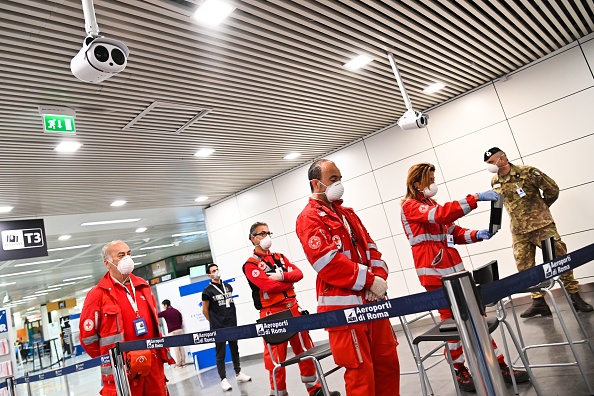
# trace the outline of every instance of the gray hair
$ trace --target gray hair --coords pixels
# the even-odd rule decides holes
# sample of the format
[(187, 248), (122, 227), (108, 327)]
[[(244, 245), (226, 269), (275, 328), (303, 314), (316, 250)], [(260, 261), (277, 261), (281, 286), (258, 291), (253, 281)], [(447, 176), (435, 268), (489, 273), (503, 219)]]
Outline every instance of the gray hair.
[(268, 226), (267, 223), (263, 222), (255, 222), (250, 228), (249, 237), (255, 236), (255, 234), (254, 234), (256, 230), (259, 226)]
[(109, 257), (108, 252), (109, 248), (114, 245), (118, 243), (125, 243), (124, 241), (120, 240), (114, 240), (104, 245), (101, 251), (101, 255), (103, 260), (106, 261), (111, 262), (112, 257)]
[(311, 182), (311, 181), (315, 179), (320, 180), (322, 176), (322, 174), (321, 165), (326, 162), (333, 162), (327, 159), (318, 159), (312, 163), (308, 170), (308, 179), (310, 182), (310, 188), (312, 193), (314, 190), (313, 186)]

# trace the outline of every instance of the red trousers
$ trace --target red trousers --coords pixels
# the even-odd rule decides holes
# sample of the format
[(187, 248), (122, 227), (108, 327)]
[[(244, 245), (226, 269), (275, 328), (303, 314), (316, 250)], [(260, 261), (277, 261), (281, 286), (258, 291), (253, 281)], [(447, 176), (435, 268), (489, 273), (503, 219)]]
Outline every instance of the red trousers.
[[(135, 381), (129, 380), (131, 396), (168, 396), (169, 394), (166, 387), (167, 380), (164, 373), (164, 363), (160, 356), (154, 353), (153, 354), (151, 368), (151, 370), (149, 374)], [(115, 383), (110, 381), (111, 382), (104, 383), (100, 393), (103, 396), (117, 396), (115, 385)]]
[(346, 371), (344, 375), (346, 392), (347, 396), (400, 396), (400, 369), (397, 348), (398, 343), (394, 332), (388, 319), (383, 319), (370, 322), (353, 324), (328, 329), (330, 345), (335, 363), (340, 366), (345, 367)]
[[(465, 359), (463, 354), (463, 350), (461, 341), (451, 340), (453, 341), (448, 341), (447, 347), (449, 348), (454, 366), (457, 369), (464, 365)], [(439, 309), (440, 319), (443, 321), (453, 317), (450, 308), (445, 308), (443, 309)], [(505, 363), (503, 354), (497, 349), (499, 348), (491, 336), (492, 344), (499, 363)], [(430, 291), (442, 288), (441, 286), (425, 286), (426, 290)], [(445, 355), (445, 349), (444, 352)]]
[[(281, 362), (286, 361), (288, 346), (290, 342), (293, 353), (297, 355), (314, 346), (307, 331), (300, 333), (305, 349), (303, 347), (298, 334), (291, 338), (287, 343), (271, 346), (272, 352), (272, 358), (277, 362)], [(301, 376), (301, 381), (305, 384), (308, 394), (313, 395), (321, 386), (317, 378), (314, 364), (312, 360), (306, 360), (298, 363)], [(262, 318), (278, 312), (290, 309), (294, 316), (299, 316), (300, 314), (297, 303), (295, 301), (289, 309), (285, 304), (278, 304), (275, 306), (260, 309), (260, 317)], [(270, 371), (269, 376), (271, 391), (270, 395), (274, 395), (274, 383), (272, 373), (274, 367), (268, 347), (264, 341), (264, 360), (265, 368)], [(286, 372), (285, 368), (280, 368), (276, 370), (276, 379), (280, 396), (284, 396), (288, 395), (286, 387)]]

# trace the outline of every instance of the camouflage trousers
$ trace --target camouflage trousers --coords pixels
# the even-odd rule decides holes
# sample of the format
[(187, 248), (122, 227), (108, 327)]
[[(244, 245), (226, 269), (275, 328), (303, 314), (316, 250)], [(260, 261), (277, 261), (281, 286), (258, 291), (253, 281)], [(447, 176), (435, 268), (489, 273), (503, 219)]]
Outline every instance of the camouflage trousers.
[[(554, 236), (554, 244), (555, 256), (558, 257), (567, 254), (567, 248), (557, 231), (555, 222), (548, 225), (525, 234), (512, 234), (513, 252), (514, 257), (518, 271), (523, 271), (535, 266), (535, 257), (536, 247), (541, 248), (541, 240)], [(562, 283), (569, 294), (573, 294), (578, 292), (578, 282), (573, 275), (573, 271), (567, 271), (560, 276)], [(544, 293), (539, 292), (532, 293), (532, 298), (539, 298), (544, 297)]]

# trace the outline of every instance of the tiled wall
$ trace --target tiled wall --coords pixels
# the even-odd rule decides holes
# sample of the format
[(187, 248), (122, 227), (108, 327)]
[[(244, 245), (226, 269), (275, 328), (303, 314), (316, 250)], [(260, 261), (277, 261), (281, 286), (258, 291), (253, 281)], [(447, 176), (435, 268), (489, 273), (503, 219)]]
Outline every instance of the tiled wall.
[[(436, 178), (441, 187), (436, 198), (441, 202), (456, 200), (468, 194), (490, 189), (491, 174), (486, 171), (482, 158), (483, 152), (494, 145), (503, 148), (511, 162), (536, 166), (556, 180), (562, 190), (559, 199), (551, 208), (559, 230), (570, 251), (594, 242), (594, 83), (594, 40), (591, 36), (581, 42), (572, 44), (554, 55), (513, 74), (505, 81), (498, 81), (432, 110), (428, 129), (404, 131), (394, 127), (359, 141), (327, 157), (335, 162), (343, 174), (345, 204), (355, 209), (376, 241), (390, 269), (389, 288), (390, 298), (423, 291), (415, 272), (410, 248), (400, 222), (400, 201), (405, 192), (405, 181), (408, 168), (417, 162), (430, 162), (436, 165)], [(304, 271), (304, 279), (296, 284), (300, 305), (315, 312), (315, 273), (307, 261), (295, 233), (295, 219), (306, 204), (309, 194), (306, 165), (268, 181), (206, 209), (206, 220), (213, 256), (226, 277), (236, 277), (235, 287), (239, 294), (238, 303), (239, 324), (253, 323), (258, 315), (251, 302), (249, 287), (240, 268), (253, 250), (247, 236), (250, 225), (257, 220), (267, 222), (274, 233), (272, 250), (283, 253)], [(517, 272), (512, 254), (508, 219), (505, 213), (502, 231), (489, 241), (457, 247), (468, 270), (494, 259), (498, 259), (501, 277)], [(479, 208), (460, 220), (458, 225), (474, 229), (488, 228), (490, 203), (480, 202)], [(589, 263), (574, 272), (582, 282), (591, 282), (594, 276), (594, 264)], [(260, 353), (262, 348), (260, 343), (241, 341), (241, 354)], [(314, 331), (313, 338), (326, 338), (324, 331)]]

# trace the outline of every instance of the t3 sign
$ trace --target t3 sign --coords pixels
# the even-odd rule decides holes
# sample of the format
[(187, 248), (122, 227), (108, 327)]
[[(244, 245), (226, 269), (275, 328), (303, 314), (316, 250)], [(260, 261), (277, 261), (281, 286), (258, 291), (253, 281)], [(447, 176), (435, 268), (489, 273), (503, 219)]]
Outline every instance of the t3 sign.
[(48, 256), (44, 225), (42, 218), (33, 220), (0, 221), (0, 234), (1, 238), (0, 251), (0, 260), (9, 260)]

